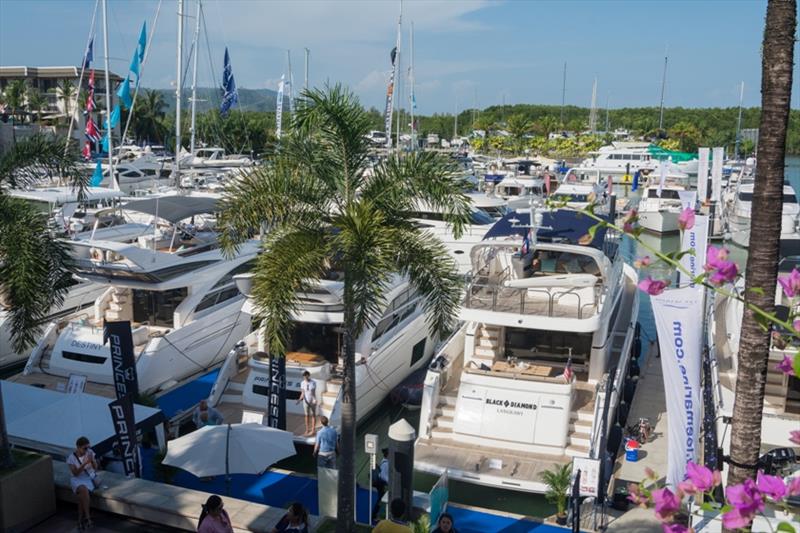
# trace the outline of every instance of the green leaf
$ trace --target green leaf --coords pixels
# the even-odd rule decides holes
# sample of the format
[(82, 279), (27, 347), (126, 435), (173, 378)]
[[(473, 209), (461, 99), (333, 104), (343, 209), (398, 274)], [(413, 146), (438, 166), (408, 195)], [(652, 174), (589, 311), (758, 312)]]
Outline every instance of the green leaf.
[(696, 255), (695, 250), (694, 248), (690, 248), (690, 249), (682, 251), (677, 252), (675, 255), (675, 260), (679, 261), (686, 255)]
[(760, 296), (764, 296), (765, 292), (763, 288), (759, 287), (750, 287), (752, 288), (748, 288), (748, 291)]
[(700, 507), (703, 511), (710, 512), (717, 512), (720, 510), (718, 506), (709, 502), (703, 502), (700, 506)]
[(792, 533), (796, 533), (796, 530), (790, 523), (786, 522), (780, 522), (777, 527), (777, 531), (780, 532)]
[(792, 365), (794, 372), (795, 376), (800, 377), (800, 352), (799, 352), (795, 354)]

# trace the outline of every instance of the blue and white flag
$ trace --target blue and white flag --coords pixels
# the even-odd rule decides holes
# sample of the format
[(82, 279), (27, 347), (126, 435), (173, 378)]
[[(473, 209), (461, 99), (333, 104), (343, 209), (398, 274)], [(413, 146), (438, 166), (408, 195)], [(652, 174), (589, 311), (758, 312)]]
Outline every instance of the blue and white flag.
[(146, 21), (144, 21), (142, 27), (138, 41), (137, 51), (138, 53), (140, 63), (143, 62), (145, 54), (147, 39), (146, 25)]
[(117, 94), (121, 103), (128, 109), (130, 109), (132, 105), (132, 98), (130, 90), (130, 81), (126, 77), (120, 85)]
[(86, 49), (84, 59), (83, 66), (84, 64), (84, 69), (88, 69), (90, 65), (93, 60), (93, 36), (89, 42)]
[(227, 116), (230, 109), (238, 104), (238, 94), (233, 74), (227, 47), (225, 48), (222, 87), (223, 91), (222, 102), (220, 108), (220, 113), (223, 117)]
[(90, 182), (90, 186), (95, 187), (99, 186), (102, 181), (103, 177), (101, 161), (102, 160), (98, 159), (96, 165), (93, 175)]

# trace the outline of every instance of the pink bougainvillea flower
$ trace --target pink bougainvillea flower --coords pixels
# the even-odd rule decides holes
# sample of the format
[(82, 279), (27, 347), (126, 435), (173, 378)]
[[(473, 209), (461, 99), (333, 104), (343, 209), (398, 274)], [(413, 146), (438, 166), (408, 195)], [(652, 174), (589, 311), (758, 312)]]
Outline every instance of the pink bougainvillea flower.
[(758, 491), (775, 501), (781, 501), (786, 496), (787, 490), (782, 478), (775, 476), (767, 475), (759, 472), (757, 476), (757, 485)]
[[(744, 527), (751, 522), (754, 515), (764, 509), (764, 504), (763, 497), (756, 484), (752, 479), (747, 479), (743, 484), (730, 486), (726, 490), (726, 498), (728, 502), (734, 509), (723, 516), (723, 523), (727, 528), (732, 529)], [(743, 520), (745, 525), (729, 525), (733, 523), (741, 524)]]
[(652, 494), (655, 505), (655, 515), (662, 521), (668, 521), (674, 514), (680, 510), (680, 499), (668, 488), (653, 490)]
[(792, 430), (790, 433), (790, 440), (792, 443), (800, 445), (800, 430)]
[(719, 472), (715, 472), (705, 466), (689, 461), (686, 468), (687, 479), (678, 485), (686, 494), (695, 494), (696, 492), (705, 493), (720, 483), (721, 477)]
[(663, 523), (662, 526), (662, 531), (665, 533), (690, 533), (690, 529), (682, 524), (674, 523)]
[(625, 216), (623, 220), (623, 231), (626, 233), (633, 233), (635, 229), (634, 225), (639, 219), (637, 209), (631, 209)]
[(793, 357), (788, 355), (784, 355), (784, 357), (782, 361), (775, 366), (780, 371), (790, 376), (794, 376)]
[(790, 274), (786, 276), (779, 276), (778, 281), (782, 288), (785, 295), (790, 298), (800, 295), (800, 272), (795, 268), (793, 268)]
[(648, 294), (654, 296), (663, 293), (666, 288), (669, 284), (669, 281), (661, 280), (655, 280), (649, 276), (648, 277), (640, 281), (638, 285), (639, 289)]
[(644, 256), (640, 258), (639, 258), (634, 261), (634, 267), (638, 269), (650, 266), (652, 263), (652, 259), (648, 256)]
[(799, 477), (795, 477), (788, 480), (786, 484), (787, 490), (787, 496), (795, 496), (800, 495), (800, 475)]
[(707, 250), (707, 260), (704, 269), (711, 274), (709, 279), (712, 284), (719, 285), (735, 280), (738, 273), (738, 266), (732, 261), (727, 260), (729, 254), (728, 249), (709, 246)]
[(642, 493), (638, 484), (632, 483), (628, 483), (628, 500), (638, 506), (646, 507), (648, 505), (649, 501), (648, 497)]
[(688, 230), (693, 228), (695, 224), (695, 213), (693, 208), (688, 207), (682, 210), (678, 218), (678, 224), (681, 230)]
[(796, 331), (800, 332), (800, 319), (797, 319), (793, 321), (793, 329)]

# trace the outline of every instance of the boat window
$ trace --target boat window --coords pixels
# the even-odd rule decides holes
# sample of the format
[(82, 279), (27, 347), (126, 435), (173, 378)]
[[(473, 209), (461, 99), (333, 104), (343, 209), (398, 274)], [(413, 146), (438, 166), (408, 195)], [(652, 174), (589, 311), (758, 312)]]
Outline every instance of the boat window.
[[(257, 395), (268, 397), (269, 395), (269, 387), (265, 385), (261, 385), (254, 383), (252, 387), (252, 392)], [(285, 396), (286, 400), (297, 400), (300, 398), (301, 392), (298, 388), (298, 390), (285, 389)]]
[(235, 275), (246, 273), (250, 271), (256, 263), (256, 259), (251, 259), (239, 265), (230, 271), (217, 281), (212, 288), (213, 289), (219, 288), (232, 282)]
[(571, 352), (574, 365), (579, 365), (588, 361), (591, 350), (593, 333), (578, 333), (570, 331), (551, 331), (508, 327), (506, 331), (505, 344), (505, 357), (514, 357), (530, 361), (566, 363)]
[(504, 216), (507, 212), (506, 206), (501, 205), (497, 206), (486, 206), (479, 208), (488, 214), (492, 217), (496, 218), (500, 218)]
[(493, 224), (495, 221), (488, 213), (479, 208), (475, 208), (471, 214), (471, 223), (473, 224), (480, 225)]
[(544, 250), (538, 250), (534, 253), (533, 262), (534, 268), (533, 275), (542, 274), (572, 274), (583, 273), (599, 275), (600, 271), (596, 261), (591, 256), (567, 252)]
[[(662, 189), (660, 199), (671, 199), (680, 200), (679, 191), (672, 189)], [(648, 189), (648, 198), (659, 198), (657, 189)]]
[(302, 322), (293, 322), (291, 337), (287, 352), (297, 352), (311, 354), (320, 356), (330, 363), (336, 364), (344, 347), (340, 324), (322, 324)]
[(133, 289), (133, 317), (135, 322), (140, 323), (147, 322), (150, 326), (174, 327), (174, 314), (175, 310), (186, 297), (188, 294), (188, 289), (185, 287), (176, 289), (163, 291), (156, 291), (137, 289)]
[(584, 194), (555, 194), (553, 197), (554, 201), (559, 202), (569, 202), (584, 203), (588, 202), (588, 195)]
[[(797, 199), (795, 194), (791, 194), (783, 193), (783, 204), (792, 204), (797, 203)], [(753, 198), (753, 192), (740, 192), (738, 196), (739, 200), (747, 202), (752, 202)]]
[(412, 368), (424, 355), (425, 351), (426, 339), (423, 339), (413, 346), (412, 355), (410, 365)]
[(416, 308), (416, 303), (413, 303), (383, 318), (377, 325), (373, 333), (372, 341), (378, 340), (380, 337), (386, 336), (400, 324), (404, 320), (414, 312)]
[(195, 312), (199, 312), (237, 297), (241, 295), (236, 287), (231, 287), (229, 288), (212, 292), (204, 297), (195, 309)]
[(63, 358), (66, 359), (81, 362), (95, 364), (103, 364), (108, 359), (105, 357), (80, 353), (63, 350), (62, 353)]

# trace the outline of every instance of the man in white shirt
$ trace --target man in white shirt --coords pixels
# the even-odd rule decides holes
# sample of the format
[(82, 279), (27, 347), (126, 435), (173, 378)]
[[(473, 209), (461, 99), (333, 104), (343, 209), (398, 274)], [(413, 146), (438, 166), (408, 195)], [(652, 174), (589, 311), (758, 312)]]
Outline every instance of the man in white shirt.
[(296, 403), (303, 403), (305, 418), (305, 436), (313, 435), (316, 425), (316, 409), (317, 405), (316, 392), (316, 382), (310, 378), (310, 372), (306, 371), (303, 374), (303, 380), (300, 385), (301, 393)]

